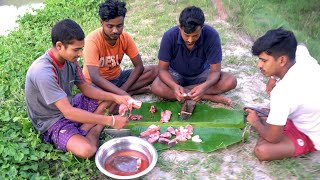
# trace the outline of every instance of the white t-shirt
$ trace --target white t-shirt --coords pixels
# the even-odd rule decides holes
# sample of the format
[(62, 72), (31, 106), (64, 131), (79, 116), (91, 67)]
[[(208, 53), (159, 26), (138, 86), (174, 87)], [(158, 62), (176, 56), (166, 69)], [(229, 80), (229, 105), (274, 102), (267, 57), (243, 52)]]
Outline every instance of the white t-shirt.
[(282, 80), (279, 81), (271, 93), (270, 106), (270, 112), (267, 121), (270, 124), (282, 126), (286, 124), (287, 119), (291, 119), (297, 129), (307, 135), (313, 142), (315, 146), (315, 149), (320, 150), (320, 65), (309, 55), (308, 51), (298, 46), (296, 58), (296, 63), (288, 71)]

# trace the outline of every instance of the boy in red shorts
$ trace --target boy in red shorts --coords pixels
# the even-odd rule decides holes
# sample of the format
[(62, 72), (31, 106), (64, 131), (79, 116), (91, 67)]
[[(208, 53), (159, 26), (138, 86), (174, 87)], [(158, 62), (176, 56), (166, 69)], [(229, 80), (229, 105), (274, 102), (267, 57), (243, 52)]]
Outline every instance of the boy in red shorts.
[[(278, 29), (270, 30), (263, 36), (258, 39), (254, 44), (252, 48), (252, 54), (259, 57), (258, 66), (261, 72), (267, 77), (274, 77), (278, 78), (277, 84), (272, 90), (270, 94), (270, 112), (266, 120), (258, 117), (257, 112), (249, 108), (245, 110), (248, 113), (247, 120), (257, 131), (261, 136), (256, 145), (254, 151), (256, 157), (260, 160), (268, 161), (298, 156), (304, 154), (318, 150), (320, 150), (320, 93), (320, 66), (315, 63), (297, 63), (296, 58), (297, 42), (293, 33), (280, 28)], [(307, 58), (313, 58), (306, 52), (303, 57), (298, 57), (307, 61)]]

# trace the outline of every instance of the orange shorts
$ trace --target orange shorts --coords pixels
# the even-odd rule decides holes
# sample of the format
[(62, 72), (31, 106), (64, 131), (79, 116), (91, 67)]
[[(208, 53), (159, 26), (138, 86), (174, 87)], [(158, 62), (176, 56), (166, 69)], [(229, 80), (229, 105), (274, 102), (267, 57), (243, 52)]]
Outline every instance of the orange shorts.
[(295, 148), (294, 156), (297, 156), (315, 151), (317, 151), (316, 150), (313, 143), (308, 136), (298, 130), (295, 126), (292, 121), (288, 119), (286, 124), (284, 128), (284, 135), (288, 137), (294, 144)]

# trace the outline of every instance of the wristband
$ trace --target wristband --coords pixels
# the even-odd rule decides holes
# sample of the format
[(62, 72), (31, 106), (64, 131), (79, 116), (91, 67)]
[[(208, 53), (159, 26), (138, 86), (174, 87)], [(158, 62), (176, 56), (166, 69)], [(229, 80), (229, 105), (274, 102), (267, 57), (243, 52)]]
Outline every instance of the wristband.
[(115, 118), (112, 114), (112, 128), (115, 124)]

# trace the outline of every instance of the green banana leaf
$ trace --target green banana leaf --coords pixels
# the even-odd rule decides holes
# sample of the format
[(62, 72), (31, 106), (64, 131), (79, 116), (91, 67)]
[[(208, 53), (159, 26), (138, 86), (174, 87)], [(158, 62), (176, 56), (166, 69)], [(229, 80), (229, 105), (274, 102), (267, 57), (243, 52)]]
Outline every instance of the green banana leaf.
[[(179, 150), (195, 151), (206, 152), (211, 152), (223, 148), (225, 148), (230, 145), (242, 141), (242, 132), (239, 128), (235, 128), (207, 127), (194, 127), (193, 135), (199, 135), (203, 142), (193, 142), (191, 139), (184, 142), (179, 142), (174, 146), (169, 149)], [(145, 131), (149, 126), (136, 126), (128, 125), (128, 129), (129, 127), (134, 135), (139, 136), (141, 132)], [(158, 150), (165, 150), (170, 148), (167, 145), (156, 142), (153, 146)], [(160, 129), (161, 133), (165, 132), (169, 126), (163, 124)], [(171, 126), (176, 129), (178, 126)]]
[[(170, 125), (176, 129), (181, 126), (184, 127), (189, 124), (193, 126), (194, 130), (193, 136), (195, 135), (199, 135), (203, 142), (197, 143), (190, 140), (183, 142), (181, 142), (170, 148), (176, 150), (185, 150), (205, 152), (211, 152), (221, 148), (225, 148), (230, 145), (242, 141), (242, 128), (244, 127), (243, 112), (221, 108), (213, 108), (205, 104), (197, 104), (191, 117), (187, 120), (183, 120), (178, 116), (182, 106), (179, 102), (155, 102), (153, 103), (143, 103), (140, 109), (134, 109), (131, 114), (138, 115), (142, 115), (144, 119), (137, 121), (130, 121), (126, 128), (130, 128), (134, 135), (139, 136), (141, 132), (145, 131), (152, 124), (161, 126), (161, 133), (165, 132)], [(160, 123), (160, 113), (166, 110), (170, 110), (172, 113), (169, 123)], [(158, 150), (164, 150), (169, 148), (167, 145), (156, 142), (153, 146)], [(157, 110), (154, 114), (149, 112), (150, 108), (152, 105), (156, 106)]]
[[(243, 111), (238, 111), (221, 108), (213, 108), (205, 104), (197, 104), (190, 118), (186, 120), (182, 120), (179, 116), (180, 111), (182, 105), (178, 102), (156, 102), (152, 103), (143, 103), (140, 109), (133, 109), (132, 114), (142, 115), (143, 119), (139, 121), (132, 121), (128, 124), (135, 125), (149, 125), (153, 124), (158, 125), (163, 125), (160, 121), (161, 116), (160, 115), (161, 111), (170, 110), (172, 113), (170, 120), (168, 123), (172, 126), (177, 126), (189, 124), (193, 126), (212, 127), (232, 127), (243, 128), (244, 126), (243, 115)], [(153, 114), (149, 112), (151, 105), (155, 105), (157, 109), (156, 113)]]

